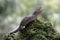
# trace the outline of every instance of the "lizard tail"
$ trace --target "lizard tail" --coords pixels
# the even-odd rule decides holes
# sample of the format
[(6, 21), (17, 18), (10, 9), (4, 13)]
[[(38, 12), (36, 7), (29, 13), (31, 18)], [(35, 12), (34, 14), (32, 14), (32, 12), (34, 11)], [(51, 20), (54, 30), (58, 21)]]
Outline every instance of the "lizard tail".
[(9, 33), (12, 34), (18, 32), (19, 29), (17, 27), (17, 29)]

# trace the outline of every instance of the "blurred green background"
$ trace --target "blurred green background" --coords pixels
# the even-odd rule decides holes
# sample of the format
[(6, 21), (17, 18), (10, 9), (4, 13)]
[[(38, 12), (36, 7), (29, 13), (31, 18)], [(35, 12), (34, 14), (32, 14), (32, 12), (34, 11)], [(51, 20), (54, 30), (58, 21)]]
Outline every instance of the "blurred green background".
[(59, 29), (60, 31), (60, 0), (0, 0), (0, 40), (2, 40), (2, 37), (4, 33), (9, 33), (11, 31), (16, 29), (16, 27), (17, 29), (22, 19), (26, 16), (33, 13), (36, 9), (37, 8), (42, 6), (44, 9), (42, 13), (42, 14), (39, 15), (38, 19), (51, 22), (53, 26), (53, 28), (59, 32), (60, 33)]

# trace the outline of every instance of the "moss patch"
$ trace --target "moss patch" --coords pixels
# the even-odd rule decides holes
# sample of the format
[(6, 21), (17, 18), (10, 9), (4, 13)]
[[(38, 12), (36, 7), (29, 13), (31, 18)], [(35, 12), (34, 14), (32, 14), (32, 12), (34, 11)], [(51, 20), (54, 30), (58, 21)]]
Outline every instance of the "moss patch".
[(59, 34), (60, 33), (58, 33), (52, 28), (52, 24), (48, 22), (41, 21), (37, 20), (38, 21), (33, 21), (27, 25), (26, 26), (26, 27), (23, 31), (22, 33), (18, 31), (17, 33), (9, 34), (5, 35), (3, 39), (6, 40), (55, 40), (56, 39), (57, 40), (57, 37), (58, 39), (59, 40), (58, 36), (59, 37), (60, 37)]

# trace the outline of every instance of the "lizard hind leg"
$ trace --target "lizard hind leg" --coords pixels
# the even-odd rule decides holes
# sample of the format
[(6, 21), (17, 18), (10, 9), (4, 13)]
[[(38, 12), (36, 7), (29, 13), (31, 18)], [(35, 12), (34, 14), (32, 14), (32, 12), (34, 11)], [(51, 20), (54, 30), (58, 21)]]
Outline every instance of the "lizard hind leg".
[(20, 30), (23, 30), (25, 27), (26, 26), (20, 26)]
[(23, 33), (25, 30), (26, 32), (25, 27), (25, 26), (20, 26), (19, 31)]

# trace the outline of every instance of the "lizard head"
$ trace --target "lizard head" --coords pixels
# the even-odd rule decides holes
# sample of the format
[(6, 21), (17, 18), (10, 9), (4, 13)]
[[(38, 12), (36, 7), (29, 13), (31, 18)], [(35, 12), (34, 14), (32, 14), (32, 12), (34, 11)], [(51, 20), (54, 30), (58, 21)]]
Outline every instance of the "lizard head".
[(38, 16), (43, 10), (43, 8), (41, 7), (39, 8), (37, 8), (35, 12), (32, 14)]

